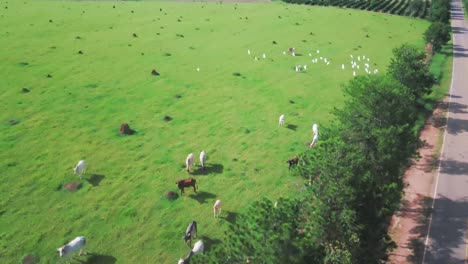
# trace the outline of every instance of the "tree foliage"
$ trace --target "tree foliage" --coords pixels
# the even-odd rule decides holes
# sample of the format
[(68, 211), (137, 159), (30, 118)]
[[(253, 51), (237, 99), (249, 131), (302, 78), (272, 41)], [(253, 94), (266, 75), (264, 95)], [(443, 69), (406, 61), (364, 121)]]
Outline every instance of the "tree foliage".
[(432, 44), (435, 51), (440, 51), (443, 45), (447, 43), (450, 39), (450, 33), (451, 29), (449, 25), (439, 22), (435, 22), (431, 24), (431, 26), (424, 32), (425, 41)]
[(397, 80), (403, 85), (408, 87), (415, 100), (419, 100), (432, 91), (432, 87), (435, 82), (435, 78), (429, 70), (429, 66), (424, 63), (425, 53), (413, 46), (403, 45), (393, 50), (394, 57), (391, 60), (388, 71), (391, 76)]

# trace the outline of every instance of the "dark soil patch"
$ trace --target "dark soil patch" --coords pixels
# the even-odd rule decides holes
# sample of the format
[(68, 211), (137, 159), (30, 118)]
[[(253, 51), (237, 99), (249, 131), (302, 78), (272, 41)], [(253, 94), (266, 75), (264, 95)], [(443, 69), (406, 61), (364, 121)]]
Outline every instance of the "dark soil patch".
[(23, 93), (29, 93), (30, 91), (30, 89), (26, 88), (22, 88), (21, 91)]
[(12, 125), (16, 125), (20, 122), (17, 120), (11, 119), (13, 120), (9, 120), (8, 123), (8, 124), (14, 126)]
[(52, 75), (51, 74), (47, 74), (46, 78), (47, 77), (48, 78), (52, 78)]
[(32, 255), (28, 255), (24, 257), (22, 261), (23, 264), (32, 264), (39, 263), (39, 258)]
[(164, 116), (163, 120), (167, 122), (171, 121), (172, 119), (173, 121), (173, 118), (169, 116), (165, 115), (167, 116)]
[(170, 200), (175, 200), (179, 197), (178, 193), (171, 191), (169, 191), (165, 193), (166, 198)]
[(82, 187), (82, 183), (78, 181), (73, 181), (73, 182), (65, 184), (64, 186), (67, 190), (71, 191), (75, 191), (80, 189)]
[(128, 123), (122, 123), (119, 129), (119, 133), (122, 135), (132, 135), (136, 132), (134, 130), (129, 127)]

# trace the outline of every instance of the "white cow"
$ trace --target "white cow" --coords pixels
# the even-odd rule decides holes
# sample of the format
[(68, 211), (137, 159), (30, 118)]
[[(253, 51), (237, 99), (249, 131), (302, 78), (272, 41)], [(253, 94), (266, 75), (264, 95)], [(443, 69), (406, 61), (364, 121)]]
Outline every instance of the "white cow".
[(75, 252), (79, 250), (79, 255), (83, 254), (83, 249), (86, 243), (86, 238), (83, 236), (79, 236), (81, 237), (77, 237), (67, 244), (57, 249), (57, 253), (58, 253), (60, 257), (71, 257)]
[(310, 145), (310, 148), (315, 147), (318, 141), (318, 134), (314, 134), (312, 142)]
[(187, 156), (186, 161), (186, 171), (189, 173), (192, 166), (193, 166), (194, 162), (194, 155), (195, 154), (191, 153)]
[(204, 249), (204, 244), (201, 239), (195, 243), (193, 248), (184, 259), (180, 258), (178, 262), (178, 264), (186, 264), (190, 263), (190, 260), (193, 255), (199, 254), (203, 253)]
[(206, 152), (203, 150), (200, 154), (199, 158), (200, 162), (200, 166), (201, 165), (203, 170), (205, 170), (206, 162)]
[(196, 242), (192, 250), (193, 253), (195, 254), (199, 254), (203, 253), (204, 249), (204, 242), (203, 244), (202, 240), (200, 240)]
[(281, 116), (280, 114), (279, 121), (279, 126), (283, 126), (285, 120), (285, 116), (283, 113)]
[(312, 127), (312, 129), (313, 135), (319, 134), (318, 133), (318, 126), (315, 122)]
[(81, 179), (83, 174), (85, 173), (86, 168), (86, 164), (84, 160), (80, 160), (76, 166), (73, 170), (75, 175), (78, 175), (80, 178)]
[(214, 217), (219, 216), (221, 213), (222, 208), (221, 207), (222, 203), (221, 205), (221, 200), (216, 200), (216, 202), (215, 202), (213, 207)]

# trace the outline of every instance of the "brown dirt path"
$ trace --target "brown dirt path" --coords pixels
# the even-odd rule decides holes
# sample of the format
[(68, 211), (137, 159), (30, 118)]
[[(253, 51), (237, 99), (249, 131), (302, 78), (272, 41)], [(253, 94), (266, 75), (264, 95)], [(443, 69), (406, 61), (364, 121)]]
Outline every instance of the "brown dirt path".
[(412, 164), (404, 174), (405, 189), (401, 207), (392, 218), (389, 233), (397, 247), (393, 251), (389, 253), (389, 259), (387, 263), (395, 264), (406, 263), (420, 263), (424, 247), (424, 241), (427, 231), (427, 218), (432, 200), (431, 196), (438, 163), (438, 157), (440, 150), (440, 142), (445, 123), (445, 115), (446, 103), (441, 103), (434, 111), (432, 116), (428, 119), (420, 135), (420, 138), (424, 144), (418, 151), (421, 157), (420, 159), (414, 160)]

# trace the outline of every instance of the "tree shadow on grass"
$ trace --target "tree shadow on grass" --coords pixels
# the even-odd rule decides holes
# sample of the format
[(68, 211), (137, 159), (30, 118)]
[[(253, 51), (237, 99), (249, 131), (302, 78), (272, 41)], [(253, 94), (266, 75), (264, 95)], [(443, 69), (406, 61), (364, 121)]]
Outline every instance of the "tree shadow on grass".
[(208, 192), (200, 191), (195, 194), (190, 194), (189, 197), (197, 201), (201, 204), (203, 204), (207, 202), (207, 200), (208, 200), (216, 198), (216, 195)]
[(288, 123), (287, 128), (291, 130), (296, 131), (298, 126), (297, 125), (289, 124)]
[(221, 164), (207, 164), (207, 166), (205, 166), (205, 170), (204, 171), (202, 167), (199, 167), (191, 173), (194, 175), (199, 175), (218, 174), (222, 174), (224, 170), (224, 166)]
[(92, 174), (91, 177), (87, 178), (86, 181), (88, 181), (91, 185), (95, 186), (93, 187), (99, 186), (100, 182), (106, 177), (104, 175), (94, 174)]

